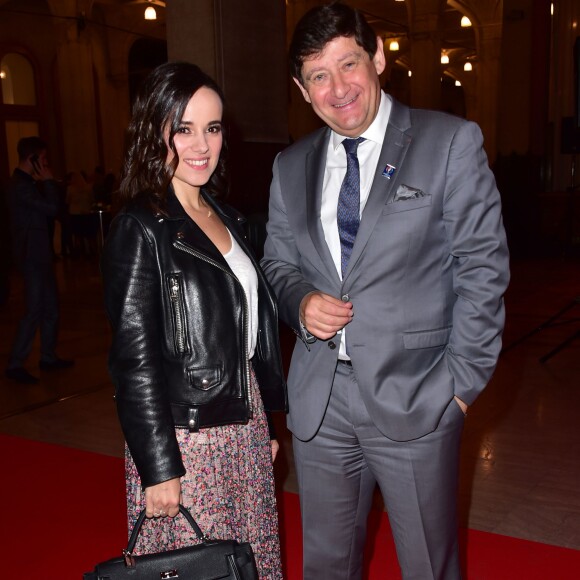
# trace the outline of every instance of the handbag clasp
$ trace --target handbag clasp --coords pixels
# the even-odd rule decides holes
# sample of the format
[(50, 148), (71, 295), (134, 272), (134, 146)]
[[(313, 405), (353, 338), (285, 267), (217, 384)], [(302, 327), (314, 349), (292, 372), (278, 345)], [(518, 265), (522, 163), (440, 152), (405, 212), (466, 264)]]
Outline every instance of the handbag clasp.
[(130, 568), (134, 568), (136, 564), (133, 555), (126, 549), (123, 550), (123, 554), (125, 561), (125, 563), (126, 567)]

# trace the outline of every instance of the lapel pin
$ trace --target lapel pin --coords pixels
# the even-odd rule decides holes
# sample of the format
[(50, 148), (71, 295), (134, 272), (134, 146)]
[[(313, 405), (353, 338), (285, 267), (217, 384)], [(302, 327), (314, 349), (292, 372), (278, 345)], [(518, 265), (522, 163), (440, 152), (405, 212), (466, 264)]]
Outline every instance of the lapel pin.
[(391, 179), (396, 169), (396, 167), (390, 164), (387, 164), (382, 173), (382, 176), (388, 178), (386, 179)]

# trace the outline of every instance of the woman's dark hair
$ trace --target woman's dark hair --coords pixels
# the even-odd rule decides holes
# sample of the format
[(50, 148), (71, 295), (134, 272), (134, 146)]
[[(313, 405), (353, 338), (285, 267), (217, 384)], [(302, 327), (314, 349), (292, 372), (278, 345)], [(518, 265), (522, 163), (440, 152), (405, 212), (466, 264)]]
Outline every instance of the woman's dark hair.
[[(223, 104), (224, 96), (218, 85), (196, 65), (185, 62), (171, 62), (159, 66), (150, 73), (141, 86), (133, 107), (132, 118), (127, 131), (125, 160), (121, 174), (120, 199), (123, 204), (138, 198), (149, 206), (154, 211), (164, 212), (169, 187), (179, 162), (179, 158), (174, 143), (174, 137), (179, 128), (183, 115), (191, 97), (203, 86), (216, 92)], [(208, 183), (204, 186), (204, 190), (214, 196), (226, 195), (227, 191), (227, 183), (225, 166), (226, 144), (225, 135), (217, 166)], [(167, 164), (168, 150), (167, 142), (173, 154), (173, 160)]]
[(291, 74), (303, 84), (302, 73), (302, 67), (305, 60), (309, 57), (320, 54), (323, 50), (327, 43), (339, 37), (354, 37), (356, 43), (364, 49), (372, 60), (377, 50), (377, 36), (360, 11), (338, 2), (326, 5), (314, 7), (303, 16), (295, 28), (289, 50), (290, 68)]

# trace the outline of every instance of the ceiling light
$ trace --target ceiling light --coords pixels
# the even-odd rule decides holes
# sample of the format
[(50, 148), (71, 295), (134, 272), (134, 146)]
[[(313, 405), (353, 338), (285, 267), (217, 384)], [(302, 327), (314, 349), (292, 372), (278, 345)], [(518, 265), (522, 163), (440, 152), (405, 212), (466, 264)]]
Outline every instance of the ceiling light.
[(1, 71), (0, 72), (0, 78), (2, 79), (6, 78), (7, 75), (5, 71), (3, 70)]
[(472, 24), (470, 20), (467, 16), (463, 16), (461, 19), (461, 27), (470, 27)]
[(389, 49), (391, 51), (399, 51), (399, 45), (398, 41), (394, 40), (390, 42)]
[(455, 81), (455, 86), (459, 87), (461, 86), (461, 82), (458, 80)]
[(157, 16), (155, 8), (151, 6), (150, 6), (146, 8), (144, 15), (145, 20), (156, 20)]
[(464, 71), (466, 71), (468, 72), (473, 70), (473, 66), (472, 66), (471, 62), (466, 62), (464, 65)]
[(411, 77), (412, 75), (412, 71), (410, 70), (408, 70), (408, 77)]
[(449, 64), (449, 56), (445, 53), (441, 55), (441, 64)]

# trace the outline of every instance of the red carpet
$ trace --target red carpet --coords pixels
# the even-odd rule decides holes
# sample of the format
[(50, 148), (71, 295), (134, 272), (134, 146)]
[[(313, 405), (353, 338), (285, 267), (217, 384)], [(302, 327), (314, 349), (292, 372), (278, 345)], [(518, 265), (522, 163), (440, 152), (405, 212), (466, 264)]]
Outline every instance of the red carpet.
[[(2, 500), (0, 541), (2, 560), (0, 578), (77, 580), (98, 561), (119, 555), (126, 542), (123, 470), (122, 460), (110, 457), (8, 436), (0, 435), (0, 454), (3, 466), (0, 487)], [(580, 578), (580, 551), (573, 550), (470, 530), (462, 530), (461, 541), (465, 580), (572, 580)], [(401, 579), (386, 515), (373, 510), (369, 522), (371, 539), (368, 551), (368, 580)], [(300, 520), (297, 496), (284, 492), (280, 498), (281, 532), (286, 580), (301, 580)]]

